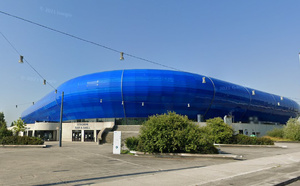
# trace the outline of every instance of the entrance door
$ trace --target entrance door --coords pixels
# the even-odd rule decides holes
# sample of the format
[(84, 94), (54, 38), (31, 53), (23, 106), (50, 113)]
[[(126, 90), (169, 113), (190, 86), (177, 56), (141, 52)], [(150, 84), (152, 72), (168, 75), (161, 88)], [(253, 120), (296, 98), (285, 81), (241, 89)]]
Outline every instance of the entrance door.
[(54, 135), (53, 137), (53, 131), (44, 131), (44, 140), (47, 141), (53, 141), (54, 139), (53, 140)]
[(28, 136), (31, 137), (33, 136), (33, 131), (28, 131)]
[(92, 130), (85, 130), (84, 133), (84, 141), (94, 141), (94, 131)]
[(72, 130), (72, 141), (81, 141), (81, 130)]

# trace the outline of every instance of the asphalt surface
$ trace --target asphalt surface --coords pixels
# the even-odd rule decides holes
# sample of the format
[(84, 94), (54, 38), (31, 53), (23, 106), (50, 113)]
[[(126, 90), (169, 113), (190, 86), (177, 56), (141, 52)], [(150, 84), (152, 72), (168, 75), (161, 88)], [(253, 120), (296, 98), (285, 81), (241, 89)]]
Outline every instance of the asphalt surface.
[(0, 148), (0, 185), (211, 185), (276, 185), (300, 176), (300, 143), (281, 143), (276, 145), (287, 146), (287, 148), (269, 148), (221, 147), (222, 153), (242, 155), (244, 159), (242, 160), (205, 158), (175, 157), (162, 158), (145, 156), (117, 155), (112, 155), (112, 145), (108, 144), (102, 145), (98, 145), (94, 143), (68, 142), (63, 142), (63, 147), (58, 147), (58, 142), (47, 142), (48, 148)]

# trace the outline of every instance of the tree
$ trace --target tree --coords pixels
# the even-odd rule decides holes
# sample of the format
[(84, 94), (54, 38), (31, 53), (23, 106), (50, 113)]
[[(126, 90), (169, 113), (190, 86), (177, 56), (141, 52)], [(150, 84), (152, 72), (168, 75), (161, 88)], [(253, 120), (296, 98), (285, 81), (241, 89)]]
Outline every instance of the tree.
[(0, 129), (0, 139), (4, 138), (2, 137), (12, 136), (12, 131), (7, 129), (6, 126), (7, 125), (2, 125), (2, 127)]
[(6, 127), (6, 124), (5, 117), (3, 112), (0, 112), (0, 128), (5, 125)]
[(267, 135), (272, 137), (283, 138), (284, 138), (284, 128), (275, 128), (269, 131), (267, 131)]
[(7, 128), (5, 119), (4, 114), (3, 112), (0, 112), (0, 139), (4, 138), (2, 137), (11, 136), (12, 134), (13, 133), (9, 130)]
[(26, 125), (22, 119), (20, 117), (18, 120), (13, 122), (14, 124), (13, 130), (15, 133), (17, 137), (19, 133), (20, 132), (22, 131), (23, 133), (25, 131), (25, 127)]
[(284, 132), (284, 136), (285, 138), (297, 141), (300, 141), (300, 122), (296, 119), (298, 118), (290, 118), (287, 122), (287, 123), (283, 130)]

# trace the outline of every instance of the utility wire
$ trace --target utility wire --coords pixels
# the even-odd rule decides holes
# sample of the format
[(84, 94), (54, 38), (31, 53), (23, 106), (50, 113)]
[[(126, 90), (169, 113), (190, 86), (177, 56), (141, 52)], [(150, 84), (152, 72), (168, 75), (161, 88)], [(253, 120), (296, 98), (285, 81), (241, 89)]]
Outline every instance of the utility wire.
[[(0, 30), (0, 33), (3, 37), (9, 44), (12, 47), (16, 53), (23, 57), (23, 61), (24, 61), (40, 76), (45, 82), (45, 79), (31, 64), (25, 59), (24, 58), (21, 54), (16, 48), (7, 38)], [(49, 84), (55, 91), (56, 94), (57, 92), (57, 90), (51, 83), (47, 82), (47, 84)], [(18, 108), (18, 106), (30, 104), (28, 103), (21, 103), (23, 104), (18, 104), (17, 103), (16, 108)], [(59, 102), (58, 104), (56, 97), (55, 99), (56, 104), (59, 108)], [(34, 106), (35, 102), (34, 102), (29, 102), (32, 103)], [(64, 114), (63, 115), (64, 117), (68, 117)], [(57, 94), (54, 95), (57, 96)]]
[(32, 104), (34, 105), (35, 102), (29, 102), (27, 103), (23, 103), (15, 105), (17, 109), (19, 106), (20, 106)]
[(22, 55), (20, 53), (13, 45), (6, 37), (1, 31), (0, 32), (3, 37), (9, 44), (14, 50), (17, 54)]
[[(0, 30), (0, 33), (3, 37), (9, 44), (19, 56), (23, 56), (21, 54), (16, 48), (7, 38)], [(31, 68), (44, 80), (46, 79), (31, 65), (26, 58), (23, 58), (23, 59), (30, 67)], [(57, 89), (50, 83), (48, 82), (46, 83), (50, 85), (48, 86), (50, 86), (55, 90)]]
[(0, 12), (1, 13), (8, 16), (24, 21), (49, 30), (65, 35), (81, 41), (92, 44), (117, 53), (123, 53), (123, 54), (136, 59), (140, 60), (157, 65), (167, 68), (175, 70), (182, 71), (173, 67), (161, 64), (157, 62), (140, 57), (127, 53), (125, 53), (119, 50), (111, 48), (101, 44), (85, 39), (68, 33), (43, 25), (32, 21), (18, 16), (14, 15), (1, 11)]

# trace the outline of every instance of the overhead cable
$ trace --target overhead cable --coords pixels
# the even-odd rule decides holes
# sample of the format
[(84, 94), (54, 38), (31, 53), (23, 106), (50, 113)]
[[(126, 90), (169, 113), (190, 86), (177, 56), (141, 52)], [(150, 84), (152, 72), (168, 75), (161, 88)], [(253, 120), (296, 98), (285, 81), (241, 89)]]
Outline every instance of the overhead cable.
[[(0, 30), (0, 33), (3, 37), (9, 44), (14, 50), (18, 55), (22, 57), (22, 61), (24, 61), (28, 64), (31, 69), (33, 69), (43, 80), (45, 86), (46, 83), (46, 79), (29, 63), (27, 59), (26, 61), (26, 57), (25, 59), (23, 55), (21, 55), (21, 54), (16, 48), (8, 39)], [(48, 81), (47, 84), (49, 84), (49, 86), (50, 86), (55, 90), (57, 89), (50, 83)]]
[(140, 60), (157, 65), (167, 68), (175, 70), (182, 71), (173, 67), (161, 64), (157, 62), (133, 55), (110, 47), (97, 43), (93, 41), (88, 40), (74, 35), (46, 26), (32, 21), (21, 17), (4, 12), (0, 10), (0, 14), (1, 13), (8, 16), (24, 21), (49, 30), (65, 35), (76, 39), (81, 41), (95, 45), (114, 52), (121, 53), (130, 57)]

